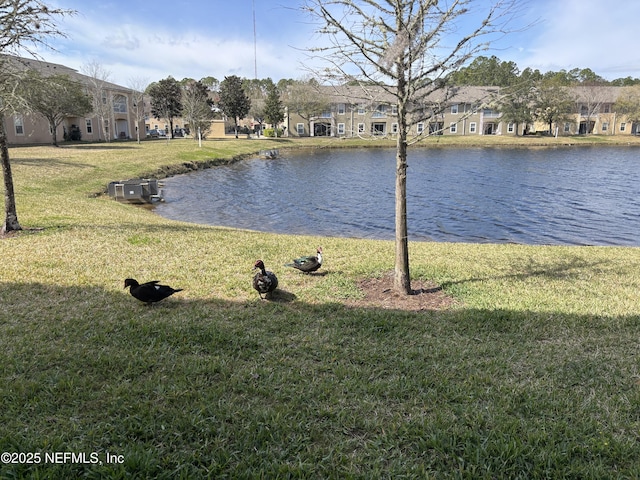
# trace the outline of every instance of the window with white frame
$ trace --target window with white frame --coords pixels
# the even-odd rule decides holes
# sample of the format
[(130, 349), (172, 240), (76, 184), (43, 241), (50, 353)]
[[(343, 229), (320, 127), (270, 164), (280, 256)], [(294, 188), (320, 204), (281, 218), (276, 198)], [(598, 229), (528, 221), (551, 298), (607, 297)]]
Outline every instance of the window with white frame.
[(417, 129), (417, 133), (420, 134), (424, 132), (424, 124), (423, 122), (419, 122), (416, 127)]
[(624, 122), (623, 121), (620, 125), (620, 131), (623, 132), (626, 130), (626, 123)]
[(93, 133), (92, 124), (92, 119), (86, 119), (86, 130), (87, 134), (91, 134)]
[(320, 116), (322, 118), (331, 118), (331, 111), (329, 110), (325, 111), (323, 111)]
[(453, 122), (450, 124), (449, 130), (450, 128), (450, 133), (454, 134), (457, 133), (457, 123)]
[(397, 115), (398, 113), (398, 106), (396, 104), (392, 104), (394, 105), (391, 105), (391, 114), (393, 115)]
[(382, 122), (373, 122), (371, 126), (372, 134), (375, 135), (382, 135), (386, 134), (386, 123)]
[(391, 124), (391, 133), (393, 134), (397, 134), (398, 132), (398, 123), (395, 122)]
[(609, 127), (609, 123), (608, 122), (604, 122), (602, 125), (602, 131), (607, 131)]
[(296, 126), (296, 133), (299, 135), (304, 135), (305, 132), (304, 123), (297, 123)]
[(452, 105), (451, 106), (451, 114), (458, 114), (458, 104), (454, 104)]
[(358, 127), (358, 133), (361, 134), (365, 132), (365, 124), (363, 123), (358, 123), (357, 129)]
[(569, 133), (570, 131), (570, 123), (566, 122), (564, 124), (564, 133)]
[(339, 103), (337, 106), (337, 113), (340, 115), (344, 115), (346, 111), (346, 105), (343, 103)]
[(364, 105), (358, 105), (357, 110), (357, 114), (360, 115), (364, 115), (365, 113), (365, 109)]
[(507, 126), (507, 132), (510, 133), (514, 133), (515, 128), (515, 124), (513, 122), (509, 122)]
[[(18, 135), (24, 135), (24, 123), (22, 115), (16, 115), (14, 116), (14, 120), (15, 134)], [(0, 121), (2, 121), (1, 118)]]
[(469, 125), (469, 133), (473, 133), (472, 134), (477, 132), (477, 123), (475, 122), (471, 122)]
[(337, 126), (337, 134), (340, 135), (344, 135), (345, 133), (345, 124), (343, 123), (338, 123)]

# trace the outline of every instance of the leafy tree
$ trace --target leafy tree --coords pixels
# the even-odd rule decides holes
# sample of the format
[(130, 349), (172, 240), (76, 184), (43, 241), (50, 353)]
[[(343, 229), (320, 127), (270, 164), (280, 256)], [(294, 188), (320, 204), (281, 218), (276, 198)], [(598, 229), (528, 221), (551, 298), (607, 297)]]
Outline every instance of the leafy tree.
[(42, 76), (39, 72), (33, 70), (28, 72), (26, 79), (22, 84), (25, 98), (31, 110), (41, 115), (48, 121), (51, 132), (53, 145), (58, 147), (57, 138), (57, 128), (67, 116), (83, 116), (87, 113), (91, 112), (92, 108), (89, 98), (85, 92), (84, 86), (73, 80), (67, 75)]
[(514, 123), (516, 135), (518, 135), (520, 124), (525, 124), (525, 126), (533, 120), (532, 105), (534, 90), (526, 83), (522, 85), (514, 85), (503, 90), (500, 98), (498, 101), (498, 108), (502, 115), (502, 120), (509, 123)]
[(307, 122), (307, 131), (311, 132), (311, 122), (313, 118), (317, 117), (329, 109), (331, 104), (330, 100), (321, 90), (317, 81), (313, 80), (299, 80), (288, 83), (284, 92), (284, 105), (288, 108), (289, 112), (295, 113)]
[[(53, 8), (40, 1), (24, 0), (0, 0), (0, 56), (9, 55), (24, 51), (34, 54), (32, 48), (38, 45), (48, 47), (47, 39), (51, 36), (66, 36), (56, 25), (56, 19), (75, 14), (73, 10)], [(8, 232), (22, 229), (18, 220), (14, 187), (5, 127), (3, 119), (5, 114), (24, 110), (26, 104), (16, 88), (21, 81), (25, 73), (25, 66), (18, 66), (19, 60), (2, 57), (0, 61), (0, 158), (3, 170), (4, 190), (5, 220), (1, 230), (3, 234)]]
[(607, 85), (608, 83), (605, 79), (598, 75), (589, 68), (580, 69), (578, 68), (574, 68), (568, 72), (569, 78), (571, 78), (573, 84), (583, 85), (590, 86), (598, 86)]
[(200, 145), (203, 138), (205, 138), (210, 129), (213, 116), (213, 102), (209, 96), (209, 91), (206, 85), (199, 81), (192, 81), (183, 86), (182, 95), (182, 115), (197, 139)]
[(219, 107), (226, 116), (234, 119), (235, 137), (238, 138), (238, 122), (240, 118), (244, 118), (249, 112), (251, 105), (251, 101), (244, 89), (242, 81), (238, 76), (233, 75), (231, 76), (226, 76), (224, 80), (220, 83), (219, 102)]
[(557, 129), (558, 124), (569, 119), (574, 101), (569, 89), (561, 84), (556, 80), (540, 80), (535, 87), (535, 97), (533, 103), (533, 112), (534, 118), (548, 124), (548, 134), (553, 135), (553, 125), (555, 124)]
[[(463, 21), (471, 0), (454, 0), (446, 3), (430, 0), (306, 0), (304, 7), (309, 14), (318, 21), (318, 33), (328, 37), (328, 45), (315, 48), (314, 52), (330, 63), (330, 68), (325, 71), (332, 80), (352, 80), (381, 87), (396, 103), (398, 128), (396, 152), (395, 253), (394, 288), (401, 294), (411, 294), (409, 264), (407, 214), (407, 154), (409, 128), (411, 124), (425, 120), (428, 110), (422, 108), (433, 93), (442, 91), (446, 85), (442, 80), (486, 47), (487, 43), (478, 40), (503, 28), (506, 14), (513, 8), (515, 1), (494, 2), (481, 14), (477, 26)], [(477, 17), (482, 6), (474, 10)]]
[(206, 76), (208, 77), (203, 77), (199, 82), (206, 86), (208, 90), (212, 92), (216, 92), (219, 90), (220, 82), (220, 81), (216, 79), (217, 78), (210, 76)]
[(616, 102), (616, 107), (618, 112), (626, 116), (628, 122), (640, 122), (640, 84), (635, 84), (637, 85), (623, 87), (619, 96)]
[(173, 119), (181, 114), (182, 110), (182, 91), (180, 83), (170, 76), (167, 78), (154, 83), (148, 87), (147, 92), (151, 98), (151, 113), (157, 119), (165, 119), (169, 121), (171, 138), (174, 138)]
[(517, 65), (513, 62), (502, 61), (495, 56), (488, 57), (480, 56), (474, 59), (470, 65), (452, 73), (451, 78), (451, 82), (456, 85), (489, 86), (495, 86), (506, 87), (512, 85), (518, 80), (519, 72)]
[(276, 85), (271, 80), (267, 87), (267, 96), (265, 100), (264, 111), (264, 118), (266, 122), (272, 124), (277, 138), (277, 132), (278, 124), (284, 120), (284, 109), (283, 104), (280, 98), (280, 93)]
[(616, 79), (610, 82), (610, 85), (615, 86), (623, 86), (623, 87), (636, 85), (640, 85), (640, 78), (634, 78), (630, 76), (626, 76), (628, 77), (620, 78)]

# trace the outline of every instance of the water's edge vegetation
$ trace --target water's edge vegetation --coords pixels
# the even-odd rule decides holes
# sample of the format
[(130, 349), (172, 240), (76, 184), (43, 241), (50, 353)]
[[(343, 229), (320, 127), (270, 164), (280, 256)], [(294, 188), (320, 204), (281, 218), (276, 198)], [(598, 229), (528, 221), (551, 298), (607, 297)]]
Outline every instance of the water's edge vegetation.
[[(382, 275), (393, 267), (393, 242), (272, 234), (168, 221), (149, 211), (114, 202), (101, 193), (109, 181), (154, 175), (171, 165), (202, 164), (251, 155), (267, 146), (311, 148), (304, 143), (262, 140), (206, 142), (202, 149), (188, 141), (11, 148), (19, 218), (26, 231), (0, 240), (3, 267), (0, 279), (1, 452), (19, 453), (85, 452), (88, 462), (0, 463), (1, 478), (618, 478), (639, 477), (640, 375), (637, 352), (640, 329), (640, 249), (625, 247), (562, 247), (418, 242), (409, 245), (413, 279), (432, 281), (456, 301), (452, 308), (414, 312), (349, 305), (349, 300), (362, 300), (358, 280)], [(157, 279), (185, 290), (151, 308), (137, 302), (122, 287), (127, 276), (143, 281)], [(281, 293), (276, 301), (261, 301), (251, 287), (252, 265), (258, 257), (280, 277)], [(327, 259), (321, 275), (303, 275), (281, 266), (295, 256), (311, 253), (322, 244)], [(329, 140), (318, 140), (313, 148), (331, 147)]]

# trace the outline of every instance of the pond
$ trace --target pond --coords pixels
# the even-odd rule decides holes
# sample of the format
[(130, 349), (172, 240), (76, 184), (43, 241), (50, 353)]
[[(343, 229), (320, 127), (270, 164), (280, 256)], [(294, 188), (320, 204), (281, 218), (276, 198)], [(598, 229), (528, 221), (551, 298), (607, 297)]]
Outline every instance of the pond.
[[(407, 189), (409, 240), (449, 242), (640, 246), (640, 150), (632, 147), (561, 147), (557, 148), (434, 148), (417, 148), (409, 151)], [(196, 223), (225, 226), (280, 233), (382, 239), (394, 239), (395, 150), (372, 148), (281, 151), (280, 158), (266, 160), (258, 158), (166, 179), (164, 190), (166, 202), (157, 205), (156, 212), (163, 217)]]

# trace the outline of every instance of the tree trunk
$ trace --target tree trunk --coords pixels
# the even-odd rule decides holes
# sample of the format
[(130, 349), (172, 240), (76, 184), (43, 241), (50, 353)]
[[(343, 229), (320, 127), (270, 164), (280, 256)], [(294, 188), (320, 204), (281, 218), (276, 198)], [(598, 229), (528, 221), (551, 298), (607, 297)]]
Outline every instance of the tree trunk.
[(398, 136), (396, 160), (395, 205), (395, 266), (394, 287), (399, 293), (408, 294), (411, 292), (410, 281), (408, 243), (407, 208), (406, 200), (407, 196), (406, 180), (407, 178), (407, 150), (406, 133)]
[(18, 221), (15, 199), (14, 189), (6, 133), (3, 120), (0, 118), (0, 154), (4, 178), (5, 200), (5, 221), (1, 231), (2, 234), (12, 231), (23, 230)]
[(406, 84), (404, 63), (400, 59), (397, 63), (398, 82), (397, 86), (398, 110), (398, 131), (396, 159), (395, 206), (395, 261), (394, 288), (398, 293), (407, 295), (411, 293), (408, 245), (407, 206), (407, 187), (406, 183), (407, 177), (407, 127)]

